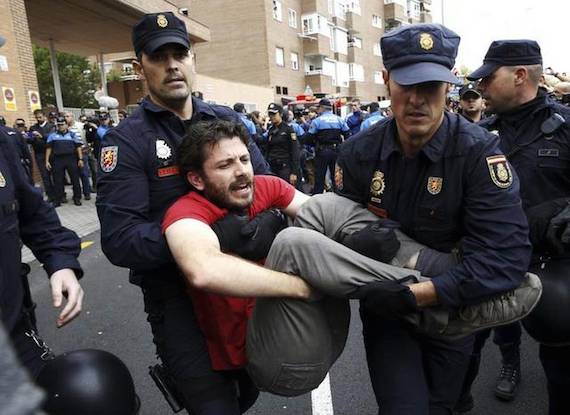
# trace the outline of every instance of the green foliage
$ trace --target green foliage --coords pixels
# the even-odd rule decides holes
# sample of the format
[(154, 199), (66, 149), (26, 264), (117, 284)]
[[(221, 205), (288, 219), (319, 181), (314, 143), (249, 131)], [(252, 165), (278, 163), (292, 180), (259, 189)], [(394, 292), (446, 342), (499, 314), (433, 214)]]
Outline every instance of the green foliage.
[[(85, 108), (97, 108), (98, 105), (93, 95), (100, 85), (100, 76), (96, 66), (92, 66), (84, 57), (61, 52), (56, 53), (64, 106), (68, 107)], [(41, 100), (43, 106), (51, 105), (56, 105), (56, 102), (50, 60), (49, 49), (33, 46), (33, 52)]]
[(107, 82), (120, 81), (122, 77), (122, 72), (116, 69), (111, 69), (106, 75)]

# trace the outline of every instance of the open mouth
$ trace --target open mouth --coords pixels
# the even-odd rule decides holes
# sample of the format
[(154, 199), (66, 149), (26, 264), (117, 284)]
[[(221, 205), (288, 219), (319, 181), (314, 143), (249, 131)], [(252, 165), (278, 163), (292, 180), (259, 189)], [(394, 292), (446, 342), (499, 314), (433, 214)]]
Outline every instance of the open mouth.
[(251, 182), (248, 181), (243, 183), (237, 184), (232, 185), (230, 188), (231, 191), (238, 194), (247, 194), (250, 192), (251, 188)]

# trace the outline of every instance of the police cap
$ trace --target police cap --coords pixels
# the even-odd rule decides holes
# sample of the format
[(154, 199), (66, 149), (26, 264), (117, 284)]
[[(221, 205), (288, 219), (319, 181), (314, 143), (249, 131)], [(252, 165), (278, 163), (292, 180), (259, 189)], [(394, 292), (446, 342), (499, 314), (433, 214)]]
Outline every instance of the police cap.
[(238, 102), (234, 104), (233, 108), (235, 112), (240, 113), (245, 113), (245, 105), (242, 103)]
[(283, 111), (283, 107), (281, 105), (274, 103), (270, 103), (267, 109), (267, 111), (270, 115), (271, 114), (281, 113)]
[(463, 98), (467, 93), (476, 94), (480, 98), (481, 94), (477, 89), (477, 84), (473, 82), (470, 82), (470, 83), (463, 85), (459, 91), (459, 95), (460, 99), (464, 99)]
[(56, 122), (58, 125), (61, 124), (65, 124), (66, 122), (65, 117), (61, 116), (58, 116), (56, 120)]
[(331, 108), (332, 108), (332, 105), (329, 99), (323, 98), (325, 99), (321, 99), (318, 104), (320, 107)]
[(432, 81), (438, 81), (459, 84), (459, 80), (451, 73), (457, 54), (460, 38), (455, 32), (439, 24), (414, 24), (396, 29), (385, 34), (380, 40), (384, 65), (394, 81), (401, 85), (410, 85)]
[(487, 52), (483, 61), (483, 65), (466, 77), (470, 80), (477, 80), (489, 76), (501, 66), (533, 65), (538, 64), (542, 64), (542, 59), (540, 47), (536, 41), (523, 39), (516, 40), (498, 40), (492, 42)]
[(163, 45), (171, 43), (178, 44), (190, 50), (189, 36), (187, 32), (185, 23), (171, 12), (160, 13), (146, 14), (134, 27), (132, 33), (132, 39), (134, 50), (138, 57), (142, 51), (147, 54), (151, 54)]

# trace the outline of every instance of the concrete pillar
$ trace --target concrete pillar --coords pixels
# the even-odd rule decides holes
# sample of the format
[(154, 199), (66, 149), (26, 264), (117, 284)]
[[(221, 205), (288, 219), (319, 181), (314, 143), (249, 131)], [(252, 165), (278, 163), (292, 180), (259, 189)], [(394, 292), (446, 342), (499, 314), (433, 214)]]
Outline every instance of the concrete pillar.
[(61, 86), (59, 77), (57, 61), (56, 56), (56, 52), (52, 38), (49, 41), (50, 60), (51, 62), (52, 73), (54, 85), (54, 90), (56, 99), (56, 103), (59, 111), (63, 111), (63, 100), (61, 90)]
[(98, 57), (100, 70), (101, 86), (104, 96), (108, 96), (107, 83), (104, 65), (104, 56), (102, 52), (101, 52)]

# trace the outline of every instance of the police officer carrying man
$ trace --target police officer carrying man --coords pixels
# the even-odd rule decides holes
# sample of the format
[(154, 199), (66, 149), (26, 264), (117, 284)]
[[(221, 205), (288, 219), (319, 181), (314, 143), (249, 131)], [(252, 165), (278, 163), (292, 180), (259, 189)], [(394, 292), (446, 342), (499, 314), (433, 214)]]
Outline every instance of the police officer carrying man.
[[(481, 67), (467, 77), (472, 80), (480, 79), (479, 88), (489, 111), (496, 114), (480, 122), (481, 126), (499, 135), (501, 148), (516, 171), (520, 179), (522, 204), (528, 218), (533, 249), (531, 268), (543, 281), (543, 296), (536, 310), (529, 318), (540, 315), (550, 299), (554, 298), (554, 291), (562, 293), (568, 292), (570, 265), (570, 247), (567, 235), (570, 212), (568, 205), (570, 194), (570, 109), (551, 100), (546, 93), (538, 88), (542, 71), (542, 59), (539, 45), (533, 40), (499, 40), (491, 43)], [(558, 320), (556, 315), (569, 309), (568, 296), (562, 303), (549, 305), (556, 311), (530, 327), (525, 323), (530, 334), (541, 342), (539, 356), (546, 374), (549, 397), (549, 415), (570, 414), (570, 346), (558, 347), (552, 339), (542, 338), (535, 333), (537, 325), (550, 328), (549, 336), (557, 337), (557, 330), (568, 332), (568, 328), (550, 326), (549, 322)], [(520, 376), (519, 357), (520, 329), (518, 325), (511, 327), (510, 334), (502, 342), (501, 349), (507, 346), (511, 361), (503, 355), (503, 366), (496, 391), (504, 397), (514, 396)], [(482, 333), (483, 338), (475, 355), (482, 348), (488, 333)], [(477, 372), (471, 378), (465, 379), (469, 387)], [(549, 280), (561, 285), (550, 286)], [(570, 338), (565, 338), (565, 344), (570, 343)]]
[[(113, 264), (131, 269), (130, 280), (141, 287), (158, 354), (177, 387), (185, 407), (194, 415), (236, 413), (235, 384), (212, 369), (204, 338), (197, 323), (192, 304), (161, 230), (161, 221), (166, 210), (173, 202), (189, 190), (185, 181), (178, 173), (177, 150), (189, 124), (219, 118), (240, 123), (238, 115), (230, 108), (208, 104), (191, 96), (192, 57), (185, 23), (169, 12), (146, 15), (134, 26), (132, 40), (137, 59), (133, 61), (134, 68), (145, 84), (149, 94), (134, 113), (107, 133), (100, 153), (97, 206), (101, 227), (102, 250)], [(250, 142), (249, 148), (255, 173), (266, 173), (270, 170), (255, 144)]]
[(271, 126), (267, 133), (267, 149), (266, 156), (271, 168), (272, 172), (294, 186), (296, 185), (299, 174), (300, 166), (300, 150), (296, 132), (293, 127), (284, 122), (282, 116), (283, 108), (280, 104), (270, 103), (267, 110), (271, 122)]
[(339, 145), (350, 135), (348, 126), (342, 118), (332, 113), (332, 107), (331, 102), (327, 99), (321, 99), (318, 106), (319, 116), (313, 120), (308, 132), (305, 137), (305, 141), (315, 145), (315, 185), (313, 194), (323, 193), (327, 169), (330, 173), (332, 178)]
[(382, 74), (390, 92), (393, 117), (359, 133), (341, 146), (336, 171), (337, 193), (360, 203), (381, 218), (388, 218), (399, 223), (402, 231), (424, 245), (442, 252), (458, 252), (462, 258), (459, 264), (427, 281), (419, 283), (422, 287), (413, 300), (408, 287), (389, 281), (362, 287), (361, 313), (365, 347), (372, 384), (382, 415), (451, 414), (459, 395), (473, 345), (472, 335), (455, 341), (433, 337), (413, 331), (397, 318), (418, 307), (439, 304), (451, 310), (508, 291), (521, 284), (530, 258), (527, 223), (520, 202), (518, 180), (499, 148), (498, 138), (456, 114), (443, 111), (449, 85), (460, 81), (451, 73), (461, 38), (443, 26), (435, 24), (418, 24), (403, 27), (387, 33), (380, 39), (385, 68)]
[(60, 206), (65, 198), (65, 171), (67, 171), (70, 177), (73, 189), (73, 199), (76, 206), (81, 206), (81, 189), (79, 175), (83, 166), (82, 140), (73, 133), (68, 130), (68, 126), (64, 117), (57, 117), (57, 131), (50, 134), (46, 143), (46, 150), (45, 163), (46, 169), (53, 172), (56, 199), (53, 206)]

